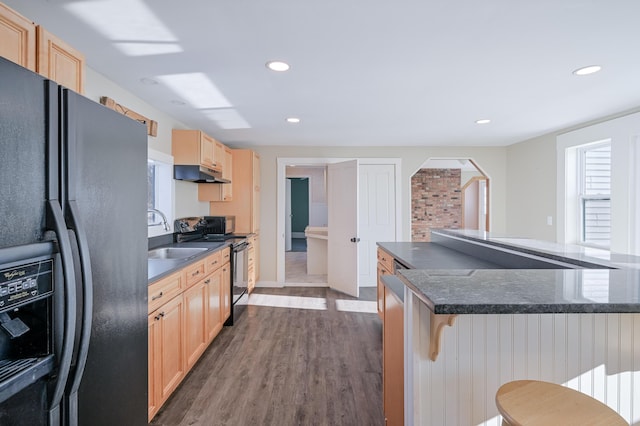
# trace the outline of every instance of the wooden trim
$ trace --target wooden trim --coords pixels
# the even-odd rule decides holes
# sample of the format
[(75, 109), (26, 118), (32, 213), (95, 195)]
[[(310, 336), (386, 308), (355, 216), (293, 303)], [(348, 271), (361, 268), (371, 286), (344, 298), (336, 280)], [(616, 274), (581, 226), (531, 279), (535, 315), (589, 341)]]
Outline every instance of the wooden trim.
[(483, 171), (474, 160), (470, 159), (469, 160), (480, 173), (485, 177), (486, 181), (486, 195), (487, 199), (486, 212), (485, 218), (486, 218), (485, 228), (486, 232), (490, 232), (490, 199), (491, 201), (490, 194), (490, 179)]
[(157, 129), (158, 125), (157, 121), (152, 120), (122, 105), (118, 103), (114, 100), (103, 95), (100, 99), (100, 103), (105, 106), (130, 118), (146, 125), (147, 127), (147, 134), (156, 138), (157, 134)]
[(440, 351), (440, 344), (442, 332), (445, 325), (452, 326), (457, 315), (453, 314), (435, 314), (431, 311), (430, 330), (429, 358), (435, 362)]
[[(487, 213), (485, 216), (485, 220), (486, 222), (485, 227), (488, 227), (489, 219), (488, 210), (489, 212), (489, 197), (488, 199), (489, 191), (489, 180), (483, 173), (483, 177), (475, 176), (470, 179), (461, 187), (461, 196), (460, 194), (461, 202), (461, 208), (462, 212), (461, 219), (461, 228), (465, 230), (465, 190), (472, 184), (476, 182), (482, 181), (486, 181), (487, 201), (485, 208)], [(485, 229), (488, 231), (488, 228)]]

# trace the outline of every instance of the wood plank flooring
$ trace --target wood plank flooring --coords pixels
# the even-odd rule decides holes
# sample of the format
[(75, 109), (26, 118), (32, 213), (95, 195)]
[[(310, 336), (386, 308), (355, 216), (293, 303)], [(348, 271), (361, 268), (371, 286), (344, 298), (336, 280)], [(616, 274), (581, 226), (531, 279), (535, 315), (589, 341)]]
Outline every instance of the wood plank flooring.
[[(347, 312), (336, 309), (336, 299), (357, 300), (329, 289), (304, 287), (300, 288), (257, 288), (252, 296), (259, 305), (250, 304), (233, 327), (225, 327), (178, 389), (152, 421), (152, 425), (165, 426), (208, 425), (283, 425), (383, 425), (382, 400), (381, 323), (376, 313)], [(375, 288), (364, 288), (360, 300), (375, 300)], [(270, 299), (276, 307), (265, 306)]]

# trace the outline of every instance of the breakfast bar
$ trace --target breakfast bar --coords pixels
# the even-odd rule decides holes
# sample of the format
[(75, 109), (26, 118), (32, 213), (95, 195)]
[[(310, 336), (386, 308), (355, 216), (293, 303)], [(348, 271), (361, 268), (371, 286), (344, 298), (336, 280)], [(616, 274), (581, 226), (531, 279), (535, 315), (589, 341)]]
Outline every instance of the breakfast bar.
[(523, 239), (504, 238), (473, 231), (432, 231), (431, 243), (379, 243), (379, 249), (394, 258), (394, 278), (382, 277), (383, 285), (404, 284), (404, 425), (499, 425), (501, 420), (495, 402), (496, 391), (503, 383), (524, 379), (541, 380), (565, 385), (603, 402), (632, 424), (640, 421), (640, 258), (596, 250)]

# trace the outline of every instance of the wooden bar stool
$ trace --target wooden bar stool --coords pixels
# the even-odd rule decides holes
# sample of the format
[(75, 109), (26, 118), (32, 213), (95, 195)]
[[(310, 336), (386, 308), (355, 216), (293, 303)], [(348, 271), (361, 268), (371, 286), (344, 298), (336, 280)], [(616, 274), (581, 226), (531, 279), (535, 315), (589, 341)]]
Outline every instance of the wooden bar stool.
[(622, 417), (606, 405), (591, 397), (569, 388), (557, 384), (539, 381), (527, 380), (520, 380), (507, 383), (500, 387), (496, 395), (496, 405), (503, 418), (503, 426), (569, 425), (592, 426), (599, 425), (608, 426), (629, 425)]

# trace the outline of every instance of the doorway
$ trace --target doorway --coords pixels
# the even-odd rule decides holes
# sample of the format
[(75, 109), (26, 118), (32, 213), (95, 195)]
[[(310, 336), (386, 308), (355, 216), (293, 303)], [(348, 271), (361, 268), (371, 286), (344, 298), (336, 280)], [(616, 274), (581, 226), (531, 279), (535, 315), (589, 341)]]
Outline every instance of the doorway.
[(431, 158), (425, 162), (417, 172), (411, 177), (411, 241), (430, 241), (430, 229), (470, 229), (489, 232), (490, 178), (478, 165), (475, 161), (469, 158)]
[[(286, 247), (287, 187), (288, 177), (299, 177), (297, 176), (287, 176), (287, 170), (291, 166), (299, 172), (304, 167), (321, 167), (326, 168), (327, 165), (351, 160), (348, 158), (277, 158), (277, 216), (276, 231), (277, 235), (276, 248), (276, 274), (277, 284), (282, 286), (297, 285), (319, 285), (330, 286), (329, 282), (321, 283), (294, 283), (286, 281)], [(387, 209), (395, 211), (395, 215), (388, 215), (393, 219), (388, 225), (395, 230), (392, 237), (385, 237), (384, 241), (402, 241), (401, 207), (401, 160), (397, 158), (367, 158), (358, 160), (360, 165), (392, 165), (392, 179), (386, 182), (394, 188), (392, 200), (388, 202)], [(368, 267), (374, 268), (370, 275), (375, 276), (375, 266), (375, 262), (362, 255), (353, 266), (361, 271)], [(382, 241), (375, 236), (360, 234), (358, 238), (371, 240), (375, 246), (375, 241)], [(319, 213), (311, 204), (309, 210), (310, 224), (313, 223), (313, 215)], [(365, 249), (362, 241), (358, 245), (361, 250)], [(363, 266), (360, 259), (366, 259), (367, 265)], [(325, 215), (325, 226), (329, 225)], [(358, 193), (362, 192), (362, 188), (358, 187)], [(310, 189), (314, 185), (310, 182)], [(326, 176), (324, 182), (326, 186)], [(360, 277), (355, 280), (359, 281)]]
[(286, 223), (285, 236), (285, 281), (287, 285), (294, 284), (300, 285), (306, 284), (327, 286), (327, 267), (326, 256), (318, 258), (318, 250), (323, 248), (314, 240), (307, 238), (308, 229), (315, 231), (327, 228), (327, 201), (326, 178), (326, 164), (310, 165), (297, 164), (286, 166), (286, 202), (285, 219)]

